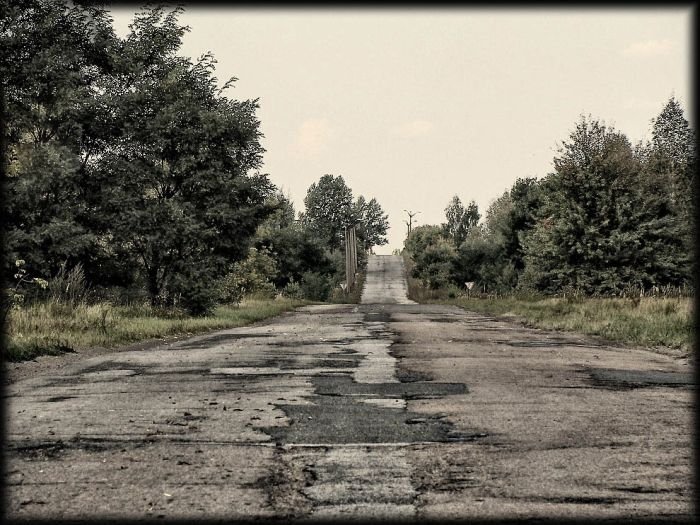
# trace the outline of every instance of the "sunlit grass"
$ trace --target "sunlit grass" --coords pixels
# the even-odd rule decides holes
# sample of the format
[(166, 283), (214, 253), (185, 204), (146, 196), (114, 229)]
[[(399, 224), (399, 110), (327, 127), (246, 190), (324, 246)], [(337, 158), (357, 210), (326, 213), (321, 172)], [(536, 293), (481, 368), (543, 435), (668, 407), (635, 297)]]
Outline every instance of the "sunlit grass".
[(157, 309), (146, 305), (124, 306), (114, 306), (104, 303), (90, 305), (82, 304), (72, 307), (56, 302), (38, 303), (15, 309), (9, 315), (7, 326), (7, 350), (6, 359), (10, 361), (21, 361), (45, 354), (56, 354), (87, 347), (110, 347), (153, 339), (160, 339), (170, 336), (192, 335), (212, 330), (236, 327), (268, 318), (308, 303), (308, 301), (281, 298), (268, 300), (246, 299), (238, 306), (220, 306), (208, 317), (191, 317), (179, 311)]

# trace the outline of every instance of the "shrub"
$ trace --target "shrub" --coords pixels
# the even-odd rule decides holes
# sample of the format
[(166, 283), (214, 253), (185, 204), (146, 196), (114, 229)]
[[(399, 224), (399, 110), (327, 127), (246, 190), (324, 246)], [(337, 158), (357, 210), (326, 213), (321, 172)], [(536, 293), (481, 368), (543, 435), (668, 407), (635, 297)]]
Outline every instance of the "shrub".
[(330, 295), (331, 285), (326, 277), (319, 273), (313, 272), (305, 272), (302, 277), (301, 288), (304, 298), (316, 301), (326, 301)]
[(300, 284), (292, 279), (284, 288), (282, 292), (283, 296), (292, 299), (303, 299), (303, 292)]
[(229, 304), (238, 304), (247, 295), (266, 298), (274, 297), (276, 289), (272, 281), (276, 273), (276, 263), (266, 248), (259, 250), (255, 248), (250, 248), (248, 255), (245, 259), (234, 264), (230, 272), (221, 279), (219, 285), (220, 297), (223, 302)]

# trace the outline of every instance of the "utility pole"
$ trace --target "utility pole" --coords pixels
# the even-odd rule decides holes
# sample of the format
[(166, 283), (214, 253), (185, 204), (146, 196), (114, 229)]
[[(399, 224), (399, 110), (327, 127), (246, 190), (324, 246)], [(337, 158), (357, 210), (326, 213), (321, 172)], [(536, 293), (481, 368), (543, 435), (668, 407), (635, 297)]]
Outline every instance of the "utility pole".
[(412, 230), (413, 218), (413, 217), (419, 213), (421, 211), (413, 212), (404, 209), (403, 211), (404, 211), (408, 214), (409, 218), (409, 220), (407, 221), (403, 221), (407, 224), (408, 230), (408, 236), (410, 236)]
[(345, 247), (346, 269), (346, 286), (345, 290), (348, 294), (350, 292), (355, 283), (355, 276), (357, 269), (356, 233), (354, 224), (353, 226), (345, 226)]

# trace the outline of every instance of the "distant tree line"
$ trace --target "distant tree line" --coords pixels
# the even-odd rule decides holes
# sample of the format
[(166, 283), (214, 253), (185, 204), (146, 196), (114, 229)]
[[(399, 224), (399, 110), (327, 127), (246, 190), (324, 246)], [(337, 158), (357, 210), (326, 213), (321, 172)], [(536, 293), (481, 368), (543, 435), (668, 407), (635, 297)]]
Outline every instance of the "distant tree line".
[(446, 223), (440, 226), (427, 225), (415, 228), (405, 243), (405, 249), (413, 261), (413, 274), (428, 288), (456, 287), (464, 290), (466, 282), (474, 282), (481, 291), (504, 293), (518, 291), (558, 294), (572, 292), (590, 295), (615, 295), (667, 286), (693, 289), (696, 186), (696, 139), (679, 102), (673, 96), (652, 123), (652, 139), (633, 146), (624, 134), (591, 117), (581, 117), (554, 159), (554, 171), (541, 179), (521, 178), (490, 205), (481, 224), (478, 208), (473, 201), (465, 208), (456, 195), (446, 208)]
[(364, 249), (386, 242), (387, 220), (376, 200), (354, 199), (341, 177), (325, 176), (309, 190), (303, 221), (295, 220), (293, 204), (260, 171), (263, 156), (257, 100), (235, 101), (223, 94), (236, 78), (217, 88), (214, 57), (208, 53), (195, 60), (178, 55), (187, 28), (177, 22), (183, 9), (145, 8), (135, 15), (127, 38), (116, 37), (108, 11), (94, 5), (51, 0), (30, 0), (18, 2), (0, 1), (1, 93), (3, 97), (6, 152), (3, 217), (5, 248), (3, 267), (6, 283), (13, 283), (19, 274), (45, 280), (76, 267), (96, 294), (118, 300), (144, 296), (154, 305), (183, 307), (193, 314), (207, 313), (219, 301), (238, 301), (244, 293), (288, 293), (325, 301), (342, 277), (342, 238), (344, 225), (357, 223)]

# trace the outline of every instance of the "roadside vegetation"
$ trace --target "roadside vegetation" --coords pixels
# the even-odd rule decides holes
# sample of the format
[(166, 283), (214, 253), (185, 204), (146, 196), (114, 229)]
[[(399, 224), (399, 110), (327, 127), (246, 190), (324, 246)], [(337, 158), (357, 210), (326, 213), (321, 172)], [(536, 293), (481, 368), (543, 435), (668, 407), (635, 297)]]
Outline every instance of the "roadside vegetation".
[(0, 36), (3, 58), (0, 62), (0, 144), (5, 202), (2, 221), (5, 242), (2, 264), (3, 294), (0, 313), (7, 334), (5, 360), (27, 359), (43, 353), (58, 353), (89, 346), (112, 346), (147, 339), (229, 327), (258, 320), (308, 302), (357, 302), (361, 281), (347, 292), (340, 286), (345, 280), (345, 228), (355, 226), (359, 273), (366, 266), (367, 253), (375, 245), (386, 244), (387, 217), (377, 200), (354, 195), (341, 175), (325, 174), (307, 189), (303, 212), (297, 212), (289, 198), (260, 171), (264, 162), (257, 100), (234, 100), (227, 95), (236, 78), (220, 84), (215, 75), (216, 58), (207, 53), (195, 61), (179, 54), (186, 28), (177, 21), (184, 8), (146, 7), (137, 12), (126, 38), (116, 36), (108, 11), (103, 7), (52, 0), (30, 0), (3, 13)]
[(522, 178), (491, 203), (483, 218), (473, 199), (466, 207), (456, 194), (445, 208), (445, 223), (413, 228), (403, 245), (411, 297), (415, 301), (451, 303), (472, 310), (499, 315), (515, 315), (534, 326), (594, 334), (616, 341), (647, 346), (665, 346), (691, 350), (694, 332), (695, 209), (697, 204), (696, 139), (679, 101), (671, 97), (652, 121), (651, 140), (632, 145), (623, 133), (594, 118), (582, 116), (553, 160), (554, 171), (541, 178)]
[(70, 307), (60, 303), (46, 302), (38, 303), (13, 311), (8, 328), (9, 339), (7, 361), (18, 361), (32, 359), (39, 355), (55, 355), (81, 348), (96, 347), (112, 348), (121, 345), (154, 339), (161, 339), (174, 336), (189, 336), (208, 331), (236, 327), (262, 320), (310, 302), (283, 298), (278, 300), (245, 299), (239, 306), (217, 306), (209, 316), (194, 317), (175, 309), (160, 310), (147, 304), (135, 306), (113, 306), (107, 303), (85, 304)]
[(469, 296), (461, 290), (432, 290), (424, 288), (416, 278), (409, 278), (409, 297), (419, 303), (432, 304), (451, 304), (467, 310), (494, 316), (502, 316), (522, 323), (527, 326), (551, 330), (560, 330), (598, 336), (613, 342), (641, 346), (650, 348), (659, 347), (673, 348), (691, 352), (695, 341), (694, 324), (694, 301), (691, 297), (675, 296), (596, 297), (574, 296), (560, 297), (518, 294), (488, 296), (476, 293)]

